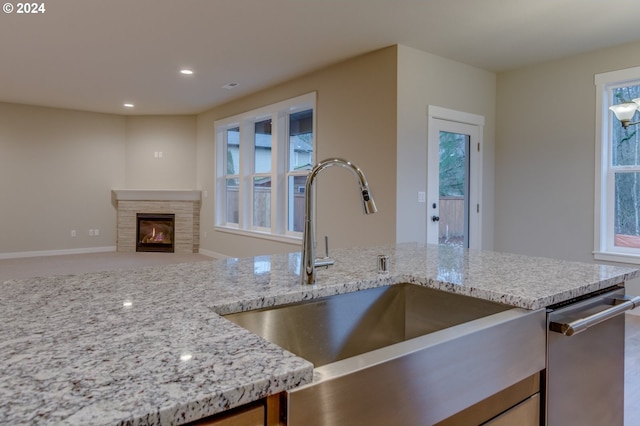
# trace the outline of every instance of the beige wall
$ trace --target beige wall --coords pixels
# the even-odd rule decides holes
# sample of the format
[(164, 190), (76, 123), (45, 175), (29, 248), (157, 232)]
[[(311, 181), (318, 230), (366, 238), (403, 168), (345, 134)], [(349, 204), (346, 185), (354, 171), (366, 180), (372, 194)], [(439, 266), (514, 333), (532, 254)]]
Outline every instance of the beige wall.
[[(111, 205), (110, 188), (125, 185), (126, 118), (120, 116), (0, 103), (0, 192), (2, 199), (0, 210), (0, 253), (26, 252), (85, 248), (115, 245), (115, 211)], [(99, 237), (89, 237), (88, 229), (100, 229)], [(77, 236), (72, 239), (70, 229), (77, 230)]]
[[(194, 189), (196, 180), (196, 116), (132, 116), (127, 118), (126, 184), (128, 189)], [(158, 157), (154, 156), (157, 151)]]
[(427, 190), (427, 111), (429, 105), (437, 106), (483, 116), (485, 120), (483, 139), (483, 194), (481, 205), (483, 213), (482, 234), (482, 248), (491, 248), (493, 244), (493, 163), (494, 157), (496, 74), (469, 66), (405, 46), (399, 46), (398, 55), (398, 107), (397, 111), (398, 129), (397, 166), (398, 170), (397, 193), (397, 241), (402, 242), (418, 241), (423, 243), (426, 238), (427, 203), (417, 203), (417, 192)]
[[(116, 212), (111, 200), (111, 188), (146, 189), (174, 188), (189, 189), (195, 188), (196, 117), (132, 117), (12, 104), (0, 103), (0, 192), (2, 199), (0, 210), (0, 258), (28, 254), (48, 254), (68, 250), (102, 249), (116, 247)], [(163, 159), (154, 159), (154, 151), (163, 151)], [(89, 236), (89, 229), (99, 229), (99, 236)], [(76, 230), (76, 237), (71, 237), (71, 230)]]
[(592, 262), (594, 224), (595, 134), (595, 74), (639, 65), (637, 59), (640, 54), (640, 43), (572, 57), (498, 74), (496, 167), (495, 248), (503, 251)]
[(363, 169), (367, 177), (379, 211), (376, 215), (363, 216), (355, 179), (349, 172), (340, 168), (327, 169), (317, 180), (317, 237), (329, 236), (330, 246), (339, 247), (391, 243), (395, 241), (396, 199), (396, 69), (397, 49), (395, 46), (366, 54), (213, 109), (198, 116), (198, 185), (209, 194), (203, 201), (201, 216), (201, 230), (208, 235), (201, 238), (201, 249), (233, 256), (241, 256), (300, 250), (300, 243), (290, 244), (214, 231), (215, 174), (214, 121), (226, 117), (310, 92), (317, 91), (317, 160), (335, 156), (351, 160)]

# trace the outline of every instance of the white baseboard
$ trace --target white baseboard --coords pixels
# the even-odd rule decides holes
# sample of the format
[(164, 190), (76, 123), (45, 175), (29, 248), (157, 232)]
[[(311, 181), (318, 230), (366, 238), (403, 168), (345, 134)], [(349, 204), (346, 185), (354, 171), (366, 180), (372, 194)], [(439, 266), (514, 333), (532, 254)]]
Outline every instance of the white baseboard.
[(114, 252), (116, 251), (116, 246), (109, 246), (105, 247), (96, 247), (88, 248), (68, 249), (54, 250), (38, 251), (20, 252), (4, 253), (0, 253), (0, 259), (5, 259), (26, 258), (30, 257), (53, 256), (61, 255), (82, 254), (91, 253)]
[(226, 259), (230, 258), (230, 256), (216, 252), (200, 248), (199, 250), (199, 254), (201, 254), (217, 259)]

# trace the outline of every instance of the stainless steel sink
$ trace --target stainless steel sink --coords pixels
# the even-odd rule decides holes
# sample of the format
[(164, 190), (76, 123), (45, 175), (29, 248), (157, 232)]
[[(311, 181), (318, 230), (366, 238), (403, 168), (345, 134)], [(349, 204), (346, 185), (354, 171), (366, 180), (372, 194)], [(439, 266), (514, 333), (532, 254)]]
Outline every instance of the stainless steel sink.
[(397, 284), (276, 307), (227, 315), (225, 318), (315, 364), (313, 383), (287, 391), (287, 425), (435, 424), (545, 369), (545, 310), (532, 311), (461, 295), (410, 284)]
[(227, 319), (311, 362), (317, 367), (480, 318), (510, 309), (510, 306), (427, 288), (411, 284), (398, 284), (338, 295), (276, 307), (228, 315)]

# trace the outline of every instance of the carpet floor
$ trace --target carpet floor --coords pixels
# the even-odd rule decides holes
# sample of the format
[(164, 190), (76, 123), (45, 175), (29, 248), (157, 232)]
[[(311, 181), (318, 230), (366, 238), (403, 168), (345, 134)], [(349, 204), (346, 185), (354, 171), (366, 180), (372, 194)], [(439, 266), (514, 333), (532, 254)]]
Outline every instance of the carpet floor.
[(6, 259), (0, 259), (0, 283), (8, 280), (84, 273), (136, 268), (171, 264), (212, 260), (213, 258), (200, 254), (159, 253), (147, 252), (124, 253), (118, 252), (95, 253), (49, 256)]

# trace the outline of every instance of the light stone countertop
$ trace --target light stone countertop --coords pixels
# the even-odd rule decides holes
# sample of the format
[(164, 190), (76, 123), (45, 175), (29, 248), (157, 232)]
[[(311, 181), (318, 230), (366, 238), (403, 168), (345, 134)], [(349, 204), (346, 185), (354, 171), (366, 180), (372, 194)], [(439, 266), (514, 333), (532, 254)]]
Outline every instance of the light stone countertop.
[[(485, 251), (464, 251), (448, 247), (402, 244), (390, 246), (333, 250), (336, 265), (318, 271), (318, 284), (304, 287), (299, 281), (300, 253), (190, 263), (148, 268), (3, 282), (0, 302), (0, 424), (65, 425), (177, 425), (235, 407), (312, 381), (314, 366), (216, 315), (265, 307), (395, 283), (409, 282), (534, 310), (623, 282), (639, 275), (638, 269), (538, 258)], [(389, 275), (376, 273), (376, 255), (389, 254), (392, 266)]]

